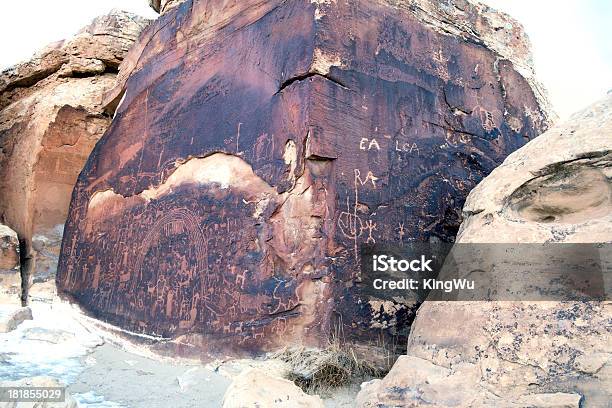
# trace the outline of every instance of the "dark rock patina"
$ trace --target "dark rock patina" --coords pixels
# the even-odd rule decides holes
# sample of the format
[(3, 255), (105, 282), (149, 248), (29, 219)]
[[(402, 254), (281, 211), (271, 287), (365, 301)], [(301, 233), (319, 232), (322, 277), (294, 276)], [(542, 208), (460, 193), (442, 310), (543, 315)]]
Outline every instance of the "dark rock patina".
[(397, 335), (410, 311), (399, 304), (391, 317), (386, 304), (359, 296), (358, 248), (364, 244), (434, 239), (453, 241), (461, 220), (461, 209), (469, 190), (514, 150), (547, 128), (547, 115), (529, 81), (516, 71), (513, 64), (472, 33), (456, 35), (424, 20), (413, 9), (388, 2), (258, 1), (225, 2), (190, 0), (174, 8), (147, 29), (122, 66), (124, 84), (106, 98), (119, 108), (110, 129), (96, 146), (77, 182), (65, 231), (57, 281), (60, 292), (78, 301), (89, 313), (131, 330), (182, 340), (207, 351), (235, 350), (262, 351), (292, 343), (321, 346), (333, 335), (360, 341), (384, 334)]

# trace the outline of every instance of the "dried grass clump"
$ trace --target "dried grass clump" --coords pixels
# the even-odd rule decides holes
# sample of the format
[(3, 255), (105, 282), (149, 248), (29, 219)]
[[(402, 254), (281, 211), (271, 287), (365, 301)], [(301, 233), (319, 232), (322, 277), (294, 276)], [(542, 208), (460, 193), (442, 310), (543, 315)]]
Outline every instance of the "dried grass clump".
[(344, 349), (339, 344), (335, 343), (324, 349), (309, 349), (302, 347), (286, 348), (276, 353), (271, 357), (286, 362), (288, 369), (287, 378), (309, 393), (320, 393), (335, 388), (353, 384), (367, 378), (380, 377), (386, 374), (385, 370), (376, 367), (371, 363), (357, 357), (353, 349)]

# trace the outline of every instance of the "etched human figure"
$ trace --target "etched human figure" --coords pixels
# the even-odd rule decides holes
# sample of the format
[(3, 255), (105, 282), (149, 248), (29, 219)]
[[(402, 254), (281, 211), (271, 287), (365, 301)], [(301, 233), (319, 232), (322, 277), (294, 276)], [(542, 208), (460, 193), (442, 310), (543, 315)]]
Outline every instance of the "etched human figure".
[(368, 236), (366, 242), (366, 243), (371, 244), (369, 243), (373, 244), (377, 242), (376, 241), (373, 236), (373, 231), (377, 230), (377, 224), (370, 219), (366, 222), (365, 227), (361, 228), (368, 231)]
[(406, 233), (405, 234), (404, 222), (399, 222), (398, 231), (400, 245), (403, 245), (403, 237), (404, 237)]

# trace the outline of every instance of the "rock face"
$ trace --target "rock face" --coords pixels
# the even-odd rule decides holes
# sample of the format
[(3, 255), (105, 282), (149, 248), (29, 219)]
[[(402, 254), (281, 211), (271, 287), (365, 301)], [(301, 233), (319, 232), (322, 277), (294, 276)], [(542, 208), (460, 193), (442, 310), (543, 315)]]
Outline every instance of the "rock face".
[[(612, 398), (612, 340), (609, 328), (612, 317), (612, 302), (527, 302), (510, 301), (506, 302), (424, 302), (413, 324), (408, 344), (408, 356), (402, 358), (385, 379), (366, 385), (359, 396), (361, 407), (419, 406), (421, 400), (438, 407), (506, 406), (563, 407), (607, 407)], [(470, 193), (464, 208), (464, 220), (457, 242), (464, 243), (570, 243), (609, 243), (601, 247), (600, 255), (610, 266), (612, 234), (612, 94), (571, 118), (567, 123), (553, 128), (511, 155)], [(606, 287), (610, 287), (608, 268)]]
[(0, 304), (11, 303), (15, 304), (20, 303), (21, 293), (20, 261), (19, 254), (19, 243), (17, 235), (14, 231), (4, 225), (0, 225)]
[[(106, 104), (119, 107), (111, 128), (95, 148), (77, 182), (64, 237), (57, 282), (61, 291), (94, 315), (131, 330), (168, 337), (206, 349), (269, 350), (291, 342), (320, 347), (337, 329), (353, 340), (373, 335), (371, 299), (359, 297), (359, 247), (365, 244), (435, 239), (452, 242), (460, 223), (460, 209), (469, 190), (510, 153), (547, 128), (549, 117), (528, 67), (528, 48), (519, 26), (505, 17), (461, 1), (449, 2), (439, 9), (434, 2), (419, 2), (421, 8), (402, 2), (244, 1), (232, 2), (193, 0), (175, 7), (150, 26), (122, 64), (119, 86), (107, 95)], [(409, 311), (401, 306), (386, 334), (394, 335), (406, 327)], [(450, 11), (460, 22), (450, 24), (445, 17)], [(500, 44), (512, 35), (514, 47)]]
[(273, 377), (258, 369), (248, 369), (239, 375), (232, 383), (226, 392), (223, 403), (223, 408), (311, 408), (323, 408), (324, 404), (318, 396), (307, 395), (291, 381), (281, 378)]
[[(0, 219), (15, 230), (24, 244), (23, 259), (30, 259), (27, 269), (36, 270), (41, 280), (55, 273), (62, 233), (62, 226), (66, 218), (72, 190), (77, 177), (91, 150), (110, 124), (111, 118), (103, 114), (102, 96), (114, 86), (119, 64), (147, 21), (130, 14), (114, 11), (107, 15), (96, 19), (70, 40), (56, 43), (48, 47), (30, 61), (5, 70), (0, 75), (0, 198)], [(33, 258), (37, 259), (37, 269), (33, 264)]]
[(0, 270), (3, 271), (12, 270), (19, 267), (19, 246), (18, 237), (16, 233), (5, 225), (0, 224)]

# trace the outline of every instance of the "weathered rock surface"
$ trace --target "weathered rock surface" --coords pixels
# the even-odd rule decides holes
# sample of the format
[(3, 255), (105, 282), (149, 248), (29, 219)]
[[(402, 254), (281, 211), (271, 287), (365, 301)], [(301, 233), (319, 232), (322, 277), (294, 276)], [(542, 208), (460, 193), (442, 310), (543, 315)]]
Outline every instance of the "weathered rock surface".
[(0, 224), (0, 304), (10, 303), (19, 304), (21, 296), (20, 258), (19, 257), (19, 241), (16, 233), (5, 225)]
[[(0, 408), (70, 408), (77, 408), (78, 404), (72, 396), (66, 393), (65, 396), (65, 400), (61, 402), (47, 402), (43, 400), (32, 402), (0, 402)], [(63, 387), (63, 384), (51, 377), (32, 377), (17, 381), (8, 381), (0, 382), (0, 387), (9, 387), (13, 388), (20, 387), (41, 387), (54, 388)]]
[[(196, 0), (183, 3), (160, 17), (144, 33), (121, 66), (120, 85), (107, 95), (105, 104), (118, 107), (114, 122), (90, 157), (76, 185), (64, 239), (57, 280), (61, 293), (74, 299), (95, 316), (135, 331), (161, 335), (201, 349), (269, 350), (289, 343), (323, 346), (335, 329), (356, 340), (374, 335), (371, 300), (359, 297), (359, 247), (364, 244), (435, 239), (453, 241), (460, 223), (460, 209), (469, 190), (510, 153), (547, 128), (549, 116), (531, 77), (517, 68), (527, 64), (527, 44), (518, 25), (492, 23), (508, 19), (459, 0), (428, 10), (402, 2), (243, 1), (238, 3)], [(411, 313), (402, 305), (385, 334), (401, 334)], [(457, 23), (446, 22), (446, 9), (451, 9)], [(502, 45), (501, 37), (513, 33), (511, 45)]]
[(226, 392), (223, 403), (223, 408), (311, 408), (323, 408), (324, 404), (318, 396), (309, 395), (305, 393), (291, 381), (281, 378), (271, 376), (258, 369), (248, 369), (236, 377)]
[(565, 123), (551, 129), (539, 138), (511, 155), (470, 193), (464, 209), (465, 219), (457, 240), (467, 242), (612, 242), (612, 184), (609, 180), (612, 176), (612, 94), (585, 110), (574, 115)]
[[(426, 403), (440, 407), (504, 406), (557, 407), (607, 407), (612, 399), (612, 334), (609, 329), (612, 318), (612, 305), (610, 301), (600, 302), (484, 302), (424, 302), (413, 325), (408, 344), (408, 356), (402, 358), (385, 379), (365, 386), (359, 398), (362, 407), (420, 406)], [(612, 243), (612, 155), (612, 94), (574, 116), (565, 123), (548, 131), (511, 155), (470, 193), (464, 208), (465, 219), (458, 237), (459, 243), (538, 243), (547, 242)], [(612, 254), (609, 245), (601, 247), (600, 256), (609, 269)], [(609, 291), (610, 282), (605, 283)]]
[(6, 308), (5, 306), (0, 314), (0, 333), (6, 333), (16, 329), (20, 324), (26, 320), (32, 320), (32, 312), (30, 308), (28, 307)]
[(381, 380), (377, 379), (363, 384), (356, 401), (356, 407), (365, 408), (403, 408), (428, 406), (443, 407), (467, 407), (474, 408), (478, 407), (523, 408), (579, 408), (582, 397), (576, 393), (532, 393), (509, 399), (505, 399), (478, 385), (480, 378), (479, 368), (472, 364), (467, 363), (457, 364), (450, 368), (435, 364), (428, 360), (412, 356), (401, 356), (387, 376)]
[(114, 11), (107, 15), (96, 19), (72, 39), (53, 44), (29, 61), (3, 71), (0, 75), (0, 198), (0, 219), (15, 230), (25, 245), (26, 269), (37, 272), (39, 281), (55, 274), (63, 224), (66, 218), (72, 190), (77, 177), (91, 150), (110, 124), (111, 118), (103, 114), (102, 96), (114, 86), (118, 67), (128, 50), (147, 21), (131, 14)]
[(16, 233), (5, 225), (0, 224), (0, 270), (4, 271), (8, 270), (12, 270), (19, 267), (19, 246), (18, 237)]
[(163, 14), (169, 11), (173, 8), (179, 5), (186, 0), (149, 0), (150, 7), (154, 9), (157, 13)]
[(59, 77), (71, 77), (88, 76), (107, 72), (116, 73), (126, 54), (142, 30), (150, 21), (133, 14), (113, 9), (108, 15), (98, 17), (80, 31), (73, 38), (52, 43), (35, 55), (32, 60), (16, 65), (3, 71), (0, 75), (0, 107), (4, 108), (9, 104), (40, 89), (32, 86), (50, 77), (57, 72)]

